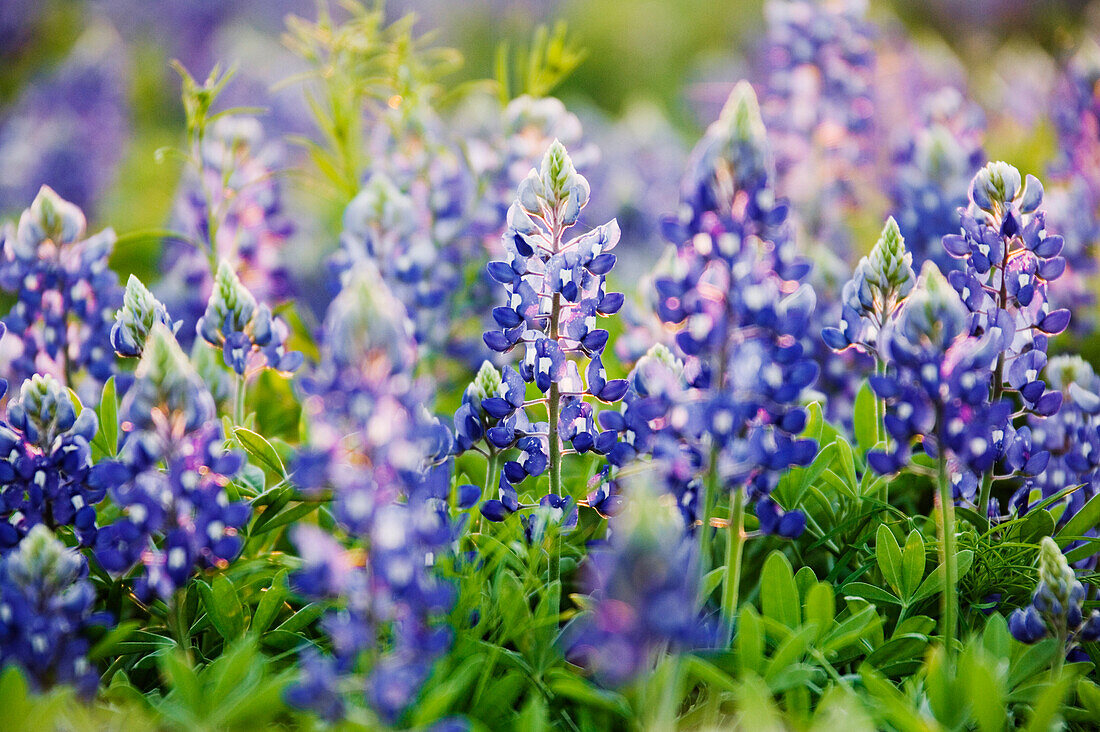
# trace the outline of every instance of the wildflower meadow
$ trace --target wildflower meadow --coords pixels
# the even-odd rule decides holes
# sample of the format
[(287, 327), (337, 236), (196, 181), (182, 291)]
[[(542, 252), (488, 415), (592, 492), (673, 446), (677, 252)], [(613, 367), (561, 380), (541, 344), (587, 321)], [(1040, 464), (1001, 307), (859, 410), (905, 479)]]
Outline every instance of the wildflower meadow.
[(797, 0), (616, 2), (281, 0), (0, 0), (0, 730), (755, 730), (759, 731), (1100, 730), (1100, 6), (1082, 2)]

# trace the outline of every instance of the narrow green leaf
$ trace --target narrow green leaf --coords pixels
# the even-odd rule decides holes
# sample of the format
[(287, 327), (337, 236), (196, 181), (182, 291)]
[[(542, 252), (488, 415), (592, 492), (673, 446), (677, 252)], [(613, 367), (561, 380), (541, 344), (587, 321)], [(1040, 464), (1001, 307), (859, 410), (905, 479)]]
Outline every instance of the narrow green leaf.
[(287, 570), (282, 570), (273, 579), (268, 589), (263, 592), (252, 619), (250, 628), (254, 632), (262, 634), (268, 629), (280, 610), (288, 593), (286, 581), (287, 575)]
[(761, 576), (760, 591), (763, 614), (793, 629), (798, 627), (801, 622), (800, 599), (790, 563), (781, 552), (775, 551), (766, 559)]
[(238, 441), (247, 453), (253, 463), (273, 473), (281, 479), (286, 479), (287, 475), (281, 459), (275, 449), (263, 436), (243, 427), (235, 427), (234, 434)]
[(742, 674), (748, 672), (763, 673), (763, 667), (765, 639), (763, 625), (760, 617), (752, 606), (747, 604), (742, 609), (739, 616), (738, 631), (735, 640), (738, 663)]
[(899, 591), (902, 598), (908, 600), (917, 589), (924, 575), (926, 563), (926, 551), (923, 539), (918, 531), (912, 530), (907, 538), (905, 547), (902, 554), (901, 585)]
[[(941, 563), (933, 572), (928, 575), (918, 588), (914, 595), (909, 599), (909, 603), (915, 603), (942, 592), (945, 572), (944, 567)], [(973, 561), (973, 552), (969, 550), (963, 550), (957, 553), (959, 578), (963, 577), (969, 569)]]
[(861, 582), (852, 582), (843, 586), (841, 589), (845, 596), (853, 596), (877, 603), (884, 603), (896, 605), (903, 605), (902, 600), (886, 590), (875, 585)]
[(231, 580), (224, 575), (219, 575), (214, 579), (212, 587), (201, 581), (196, 583), (202, 597), (207, 614), (215, 628), (223, 638), (229, 641), (239, 637), (244, 628), (244, 622), (243, 611), (235, 588)]
[(876, 533), (876, 560), (881, 573), (887, 582), (899, 595), (903, 594), (902, 587), (902, 559), (901, 550), (895, 537), (888, 527), (884, 524), (880, 524)]
[(107, 456), (113, 457), (117, 454), (118, 442), (118, 407), (115, 377), (111, 376), (105, 383), (102, 392), (100, 403), (97, 412), (99, 423), (99, 432), (102, 436)]
[(1087, 502), (1056, 534), (1059, 539), (1082, 536), (1100, 523), (1100, 495), (1097, 495)]
[(853, 422), (854, 432), (859, 449), (865, 453), (874, 447), (877, 441), (876, 435), (878, 427), (875, 413), (876, 405), (876, 399), (866, 378), (861, 385), (854, 402)]

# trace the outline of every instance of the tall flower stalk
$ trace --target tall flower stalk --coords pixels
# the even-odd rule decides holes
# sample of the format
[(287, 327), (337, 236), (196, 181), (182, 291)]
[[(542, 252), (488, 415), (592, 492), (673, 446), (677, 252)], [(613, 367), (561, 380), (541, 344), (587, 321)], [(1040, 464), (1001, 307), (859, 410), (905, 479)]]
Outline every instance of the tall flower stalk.
[[(562, 483), (562, 460), (566, 454), (593, 452), (606, 457), (609, 463), (621, 465), (634, 454), (630, 446), (619, 441), (617, 433), (599, 425), (591, 399), (605, 403), (618, 402), (628, 390), (625, 379), (608, 379), (601, 357), (608, 340), (608, 331), (598, 327), (598, 319), (616, 313), (624, 302), (623, 294), (606, 292), (606, 276), (617, 260), (611, 251), (619, 241), (619, 230), (615, 220), (573, 238), (566, 235), (576, 225), (589, 196), (589, 183), (577, 172), (564, 146), (556, 140), (545, 153), (540, 167), (525, 178), (508, 213), (509, 227), (502, 239), (509, 258), (489, 263), (489, 274), (508, 291), (507, 303), (492, 310), (498, 328), (484, 333), (485, 345), (502, 354), (521, 347), (523, 354), (518, 370), (506, 365), (499, 394), (480, 401), (480, 406), (493, 424), (484, 428), (486, 440), (497, 450), (519, 448), (522, 457), (504, 462), (499, 482), (499, 498), (484, 502), (481, 513), (492, 520), (500, 520), (521, 507), (515, 484), (548, 469), (550, 493), (540, 502), (559, 514), (564, 527), (575, 521), (575, 499)], [(550, 550), (550, 579), (557, 587), (560, 547)], [(544, 405), (548, 421), (532, 422), (525, 410)], [(525, 398), (527, 383), (532, 383), (544, 396), (529, 401)]]
[[(1048, 298), (1048, 285), (1066, 270), (1062, 237), (1046, 233), (1045, 212), (1041, 210), (1044, 188), (1033, 175), (1022, 180), (1018, 170), (1004, 162), (992, 162), (980, 170), (971, 183), (969, 208), (960, 210), (962, 232), (944, 237), (943, 244), (949, 255), (964, 261), (965, 269), (948, 274), (951, 284), (960, 294), (970, 313), (969, 330), (976, 336), (990, 335), (998, 342), (996, 358), (988, 384), (990, 402), (996, 404), (1007, 394), (1017, 394), (1025, 413), (1048, 416), (1057, 412), (1063, 399), (1060, 392), (1048, 390), (1039, 375), (1047, 363), (1047, 337), (1061, 333), (1069, 325), (1069, 309), (1051, 309)], [(995, 476), (993, 469), (983, 472), (976, 506), (981, 515), (988, 515)]]
[[(675, 328), (675, 345), (684, 358), (683, 376), (689, 389), (678, 394), (683, 403), (660, 405), (672, 418), (662, 426), (686, 446), (686, 452), (660, 450), (670, 458), (670, 482), (693, 510), (690, 522), (698, 527), (701, 572), (710, 570), (712, 523), (721, 494), (729, 495), (726, 570), (721, 603), (726, 639), (730, 638), (740, 593), (740, 564), (743, 551), (745, 506), (753, 503), (763, 532), (796, 537), (805, 527), (805, 517), (791, 506), (784, 510), (770, 497), (780, 472), (791, 466), (808, 464), (817, 450), (813, 440), (797, 439), (807, 420), (799, 399), (819, 373), (801, 338), (816, 303), (813, 289), (802, 281), (810, 268), (792, 250), (785, 202), (776, 198), (771, 155), (755, 94), (744, 81), (734, 90), (720, 115), (693, 152), (683, 186), (680, 215), (665, 220), (664, 234), (677, 248), (670, 270), (656, 279), (660, 320)], [(626, 422), (651, 419), (649, 402), (641, 401)], [(685, 470), (681, 458), (685, 456), (702, 471)]]

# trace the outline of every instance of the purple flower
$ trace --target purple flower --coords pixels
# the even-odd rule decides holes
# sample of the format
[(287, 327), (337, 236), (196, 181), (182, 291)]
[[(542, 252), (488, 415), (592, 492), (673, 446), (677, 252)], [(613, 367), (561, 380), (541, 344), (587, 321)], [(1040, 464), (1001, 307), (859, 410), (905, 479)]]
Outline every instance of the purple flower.
[(285, 345), (290, 331), (282, 320), (274, 316), (266, 305), (259, 305), (243, 284), (226, 260), (222, 260), (215, 278), (213, 291), (204, 313), (196, 325), (196, 331), (210, 344), (223, 350), (223, 362), (239, 375), (244, 375), (252, 362), (259, 362), (278, 371), (294, 371), (303, 363), (301, 352), (287, 351)]
[(186, 174), (175, 205), (175, 226), (187, 238), (167, 240), (162, 263), (166, 273), (156, 290), (171, 311), (183, 320), (182, 343), (189, 347), (196, 323), (217, 289), (215, 263), (227, 262), (244, 287), (261, 300), (276, 303), (294, 293), (284, 251), (294, 228), (283, 212), (282, 188), (278, 172), (282, 156), (277, 147), (263, 143), (263, 130), (257, 120), (245, 117), (221, 117), (213, 124), (194, 153), (197, 163)]
[(96, 537), (96, 512), (94, 506), (105, 497), (105, 489), (93, 478), (89, 443), (97, 431), (97, 415), (90, 409), (79, 409), (67, 389), (52, 377), (36, 375), (22, 384), (21, 391), (8, 402), (8, 424), (0, 423), (0, 451), (4, 456), (0, 464), (0, 554), (19, 544), (30, 529), (41, 524), (53, 530), (63, 526), (71, 527), (81, 544), (90, 545)]
[(94, 397), (97, 384), (109, 378), (117, 369), (110, 337), (115, 310), (122, 305), (123, 293), (108, 262), (116, 238), (110, 228), (85, 239), (86, 220), (79, 208), (58, 196), (52, 189), (43, 186), (31, 205), (20, 217), (18, 229), (0, 228), (0, 287), (18, 298), (4, 319), (9, 335), (21, 341), (21, 351), (11, 364), (12, 376), (21, 381), (36, 373), (51, 373), (68, 386)]
[(87, 578), (88, 566), (80, 553), (66, 547), (43, 525), (37, 525), (18, 548), (0, 559), (0, 666), (17, 665), (24, 670), (35, 688), (45, 690), (56, 684), (73, 684), (82, 696), (90, 699), (95, 693), (99, 680), (97, 671), (87, 658), (90, 644), (86, 634), (91, 626), (110, 624), (108, 618), (93, 612), (96, 592)]
[(1015, 610), (1009, 620), (1009, 628), (1013, 636), (1021, 642), (1030, 644), (1050, 636), (1057, 638), (1063, 646), (1067, 655), (1071, 655), (1079, 644), (1100, 639), (1100, 611), (1094, 609), (1087, 617), (1081, 607), (1086, 595), (1084, 586), (1077, 579), (1062, 552), (1052, 538), (1042, 537), (1039, 559), (1039, 581), (1030, 604), (1024, 608)]
[(796, 439), (806, 420), (800, 400), (819, 374), (803, 339), (816, 302), (812, 287), (800, 282), (809, 268), (793, 251), (786, 222), (786, 203), (775, 198), (773, 170), (761, 114), (750, 86), (744, 82), (735, 89), (719, 117), (695, 149), (682, 188), (681, 215), (665, 220), (665, 234), (676, 247), (676, 260), (655, 280), (660, 320), (675, 328), (675, 345), (684, 357), (683, 365), (674, 365), (669, 354), (636, 368), (621, 425), (638, 451), (650, 451), (666, 465), (668, 487), (692, 524), (710, 510), (698, 499), (705, 473), (732, 490), (743, 490), (752, 502), (767, 497), (786, 468), (807, 463), (816, 451), (812, 441)]
[(609, 520), (609, 538), (605, 544), (592, 548), (585, 563), (585, 585), (592, 598), (565, 638), (567, 656), (591, 671), (604, 685), (619, 686), (650, 670), (662, 653), (685, 651), (706, 645), (709, 640), (708, 623), (702, 618), (697, 546), (683, 531), (679, 520), (642, 481), (633, 487), (627, 510)]
[(434, 662), (450, 646), (450, 635), (438, 620), (454, 603), (453, 587), (437, 576), (433, 566), (449, 553), (456, 533), (446, 509), (451, 487), (451, 435), (423, 406), (430, 392), (412, 377), (416, 344), (405, 310), (368, 260), (347, 275), (343, 288), (328, 310), (319, 368), (301, 381), (312, 426), (310, 443), (291, 469), (295, 480), (306, 479), (312, 492), (326, 486), (333, 491), (333, 511), (344, 541), (301, 527), (294, 536), (306, 563), (293, 580), (299, 592), (308, 597), (335, 601), (335, 607), (322, 622), (333, 648), (331, 660), (307, 659), (300, 682), (290, 690), (288, 701), (330, 716), (338, 714), (342, 701), (335, 693), (339, 680), (363, 667), (371, 669), (361, 687), (370, 706), (390, 724), (414, 701)]

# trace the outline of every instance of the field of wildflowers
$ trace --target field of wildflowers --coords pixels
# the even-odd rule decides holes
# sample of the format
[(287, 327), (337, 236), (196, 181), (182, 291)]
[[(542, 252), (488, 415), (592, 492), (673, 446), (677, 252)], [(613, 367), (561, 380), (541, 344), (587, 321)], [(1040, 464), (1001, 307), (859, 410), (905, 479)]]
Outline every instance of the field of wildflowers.
[[(0, 730), (36, 730), (894, 730), (1100, 730), (1100, 272), (1100, 8), (1012, 0), (870, 3), (865, 0), (768, 0), (720, 11), (696, 0), (639, 3), (635, 16), (608, 22), (609, 2), (209, 2), (205, 0), (5, 0), (0, 22)], [(652, 40), (632, 75), (623, 35)]]

